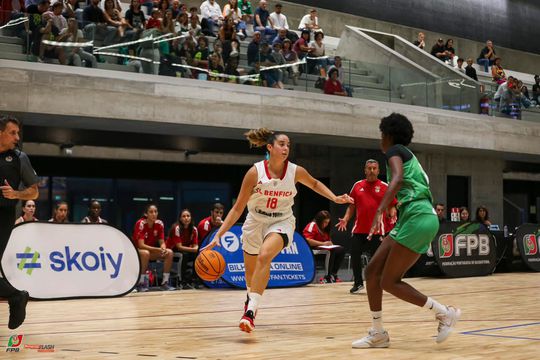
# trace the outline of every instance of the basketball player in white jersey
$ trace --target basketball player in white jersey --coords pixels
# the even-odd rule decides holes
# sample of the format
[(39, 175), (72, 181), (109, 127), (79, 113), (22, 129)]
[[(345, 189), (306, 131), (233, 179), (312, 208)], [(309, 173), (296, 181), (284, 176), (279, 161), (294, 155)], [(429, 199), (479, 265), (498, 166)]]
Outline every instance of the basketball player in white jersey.
[(337, 196), (323, 184), (314, 178), (303, 168), (288, 161), (290, 146), (290, 141), (287, 135), (280, 133), (275, 133), (265, 128), (256, 130), (251, 130), (245, 134), (251, 145), (255, 147), (265, 146), (269, 155), (269, 159), (256, 163), (245, 175), (237, 201), (218, 230), (214, 238), (207, 248), (212, 248), (216, 245), (220, 246), (219, 240), (238, 220), (247, 205), (248, 209), (248, 214), (242, 228), (242, 239), (244, 255), (246, 284), (248, 295), (244, 310), (244, 314), (239, 325), (241, 330), (249, 333), (255, 328), (254, 321), (260, 300), (269, 280), (271, 262), (280, 252), (284, 248), (290, 245), (293, 239), (295, 224), (292, 208), (297, 191), (295, 185), (298, 181), (321, 195), (339, 204), (351, 203), (354, 201), (346, 194)]

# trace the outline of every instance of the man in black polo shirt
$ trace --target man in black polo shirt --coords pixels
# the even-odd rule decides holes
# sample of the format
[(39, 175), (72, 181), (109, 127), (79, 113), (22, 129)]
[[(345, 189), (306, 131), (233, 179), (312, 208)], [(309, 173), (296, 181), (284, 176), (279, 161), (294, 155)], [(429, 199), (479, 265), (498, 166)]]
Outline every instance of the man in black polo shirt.
[[(0, 231), (0, 260), (5, 250), (16, 218), (15, 209), (18, 200), (32, 200), (38, 198), (38, 179), (26, 154), (17, 149), (19, 139), (20, 123), (16, 118), (7, 116), (0, 116)], [(9, 304), (10, 312), (8, 327), (14, 330), (23, 323), (26, 315), (26, 306), (29, 296), (27, 291), (14, 289), (3, 277), (0, 277), (0, 297), (7, 298)], [(25, 186), (23, 190), (18, 190), (21, 184)]]

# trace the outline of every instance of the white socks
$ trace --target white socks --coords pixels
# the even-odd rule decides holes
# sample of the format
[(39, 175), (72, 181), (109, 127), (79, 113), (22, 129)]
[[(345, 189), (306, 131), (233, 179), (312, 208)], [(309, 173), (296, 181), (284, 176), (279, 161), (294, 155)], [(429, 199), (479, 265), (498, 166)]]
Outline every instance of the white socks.
[(249, 296), (249, 301), (247, 310), (249, 311), (249, 310), (253, 311), (253, 314), (255, 314), (258, 308), (260, 300), (261, 300), (262, 296), (263, 295), (257, 294), (259, 293), (250, 292), (248, 296)]
[(163, 276), (162, 285), (167, 284), (168, 284), (169, 279), (170, 277), (170, 273), (163, 273)]
[(143, 274), (141, 275), (140, 276), (139, 284), (141, 285), (145, 283), (144, 282), (146, 274)]
[(372, 317), (372, 327), (375, 331), (379, 332), (383, 332), (384, 330), (382, 320), (382, 311), (371, 311)]
[(428, 309), (435, 313), (436, 315), (439, 314), (447, 314), (447, 307), (439, 303), (433, 299), (429, 297), (428, 296), (426, 303), (423, 307)]

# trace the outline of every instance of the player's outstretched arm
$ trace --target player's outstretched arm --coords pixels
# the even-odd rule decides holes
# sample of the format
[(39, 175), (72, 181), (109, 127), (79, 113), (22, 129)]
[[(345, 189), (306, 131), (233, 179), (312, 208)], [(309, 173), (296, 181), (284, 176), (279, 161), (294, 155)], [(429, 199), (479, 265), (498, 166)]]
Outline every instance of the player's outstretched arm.
[(221, 236), (235, 224), (243, 213), (245, 208), (254, 188), (257, 184), (257, 171), (254, 166), (245, 174), (237, 200), (232, 208), (227, 215), (224, 221), (216, 233), (213, 239), (203, 250), (208, 248), (210, 249), (217, 245), (220, 246), (219, 240)]
[(298, 166), (296, 172), (296, 182), (299, 182), (308, 187), (319, 194), (338, 204), (354, 203), (353, 199), (347, 194), (337, 196), (325, 185), (310, 175), (304, 167)]

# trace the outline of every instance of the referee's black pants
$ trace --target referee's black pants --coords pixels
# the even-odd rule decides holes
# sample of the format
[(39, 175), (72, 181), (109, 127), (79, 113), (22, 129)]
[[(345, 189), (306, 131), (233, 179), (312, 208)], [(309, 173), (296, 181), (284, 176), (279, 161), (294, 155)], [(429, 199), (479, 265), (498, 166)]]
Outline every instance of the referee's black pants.
[[(16, 217), (15, 212), (15, 207), (13, 206), (4, 207), (0, 206), (0, 261), (3, 255), (12, 231)], [(17, 290), (10, 285), (2, 276), (0, 279), (0, 297), (7, 298), (17, 293)]]
[(367, 239), (368, 234), (353, 234), (351, 250), (351, 263), (353, 272), (354, 280), (354, 285), (362, 285), (364, 280), (363, 275), (362, 277), (364, 268), (367, 264), (367, 262), (362, 262), (362, 256), (364, 253), (367, 257), (367, 259), (372, 259), (371, 258), (378, 248), (381, 242), (380, 239), (380, 235), (374, 235), (371, 241)]

